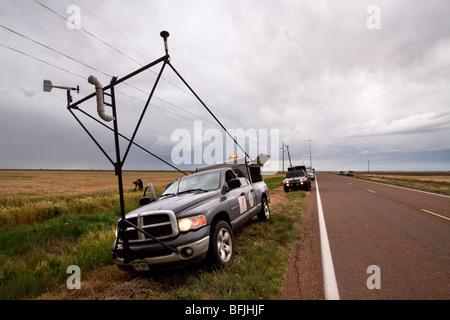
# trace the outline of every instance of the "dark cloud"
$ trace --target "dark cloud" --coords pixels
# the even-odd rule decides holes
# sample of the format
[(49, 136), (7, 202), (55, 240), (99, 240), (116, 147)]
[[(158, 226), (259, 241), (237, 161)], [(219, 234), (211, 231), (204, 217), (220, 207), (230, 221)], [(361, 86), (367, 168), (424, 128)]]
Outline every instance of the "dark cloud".
[[(450, 134), (448, 110), (450, 99), (448, 93), (450, 42), (450, 3), (444, 0), (420, 1), (355, 0), (342, 2), (314, 1), (155, 1), (39, 1), (64, 17), (68, 17), (67, 7), (75, 4), (81, 7), (81, 25), (85, 30), (69, 30), (64, 19), (46, 9), (36, 1), (7, 1), (0, 2), (1, 24), (73, 58), (69, 59), (0, 27), (2, 78), (0, 82), (1, 168), (62, 168), (109, 168), (109, 164), (66, 109), (65, 91), (42, 92), (42, 79), (51, 79), (54, 84), (80, 86), (80, 95), (72, 94), (75, 101), (94, 91), (86, 78), (93, 73), (104, 86), (115, 76), (124, 76), (165, 53), (159, 31), (168, 29), (171, 62), (228, 128), (263, 128), (280, 130), (280, 139), (288, 144), (295, 160), (302, 161), (309, 156), (307, 140), (312, 139), (313, 154), (325, 167), (345, 153), (365, 166), (365, 156), (383, 153), (387, 162), (406, 152), (442, 152), (441, 169), (450, 169), (446, 151), (450, 149)], [(169, 135), (177, 128), (192, 130), (194, 121), (201, 120), (205, 128), (217, 128), (215, 121), (189, 92), (171, 70), (166, 70), (136, 140), (151, 151), (169, 158), (174, 144)], [(129, 81), (131, 85), (118, 87), (118, 103), (121, 119), (120, 127), (127, 136), (131, 134), (155, 78), (156, 68)], [(380, 7), (381, 30), (367, 29), (368, 5)], [(129, 165), (137, 168), (158, 167), (158, 162), (134, 152)], [(108, 150), (112, 151), (110, 135), (90, 124), (94, 133), (107, 142)], [(95, 101), (83, 105), (84, 110), (95, 113)], [(3, 46), (11, 47), (34, 57), (26, 56)], [(412, 167), (422, 169), (418, 161)], [(48, 61), (52, 66), (34, 58)]]

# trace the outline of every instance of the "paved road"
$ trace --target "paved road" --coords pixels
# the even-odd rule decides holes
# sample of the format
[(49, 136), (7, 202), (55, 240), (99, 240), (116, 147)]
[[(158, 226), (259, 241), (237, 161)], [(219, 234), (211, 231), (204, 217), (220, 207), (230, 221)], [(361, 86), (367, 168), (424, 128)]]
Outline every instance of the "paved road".
[(450, 299), (450, 197), (439, 196), (380, 184), (363, 181), (352, 178), (323, 173), (317, 173), (318, 184), (340, 299)]

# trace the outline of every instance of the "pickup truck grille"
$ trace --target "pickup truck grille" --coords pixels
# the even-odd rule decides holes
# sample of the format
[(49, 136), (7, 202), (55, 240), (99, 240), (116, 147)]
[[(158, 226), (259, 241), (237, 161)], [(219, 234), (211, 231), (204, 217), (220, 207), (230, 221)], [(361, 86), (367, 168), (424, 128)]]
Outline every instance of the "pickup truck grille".
[[(177, 220), (175, 214), (171, 211), (166, 210), (166, 211), (143, 212), (138, 214), (127, 215), (126, 219), (133, 224), (137, 226), (159, 240), (174, 237), (178, 234)], [(129, 243), (145, 241), (153, 241), (150, 237), (130, 226), (124, 231)]]

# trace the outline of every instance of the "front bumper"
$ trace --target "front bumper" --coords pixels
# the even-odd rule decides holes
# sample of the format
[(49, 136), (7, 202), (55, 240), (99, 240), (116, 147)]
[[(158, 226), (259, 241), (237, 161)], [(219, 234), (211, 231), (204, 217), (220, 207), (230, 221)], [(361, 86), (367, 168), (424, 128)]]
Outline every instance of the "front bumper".
[(291, 180), (287, 182), (284, 182), (284, 187), (287, 188), (297, 188), (305, 186), (307, 183), (307, 181), (293, 180)]
[(116, 264), (123, 269), (129, 268), (133, 268), (137, 270), (166, 270), (180, 268), (203, 260), (207, 255), (209, 248), (209, 242), (210, 227), (206, 226), (201, 229), (189, 232), (185, 234), (181, 234), (172, 240), (164, 240), (164, 243), (173, 248), (177, 248), (178, 254), (168, 249), (162, 245), (154, 242), (134, 244), (129, 244), (130, 253), (125, 257), (123, 246), (119, 245), (114, 256), (115, 241), (112, 245), (113, 258)]

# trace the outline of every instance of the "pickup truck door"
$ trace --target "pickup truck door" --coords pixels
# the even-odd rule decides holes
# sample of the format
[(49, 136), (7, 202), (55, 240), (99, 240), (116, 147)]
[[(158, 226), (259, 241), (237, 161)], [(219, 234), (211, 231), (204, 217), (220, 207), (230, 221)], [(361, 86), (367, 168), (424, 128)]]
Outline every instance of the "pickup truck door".
[[(248, 210), (248, 206), (245, 189), (243, 186), (241, 186), (236, 188), (229, 190), (226, 195), (230, 210), (230, 217), (232, 224), (240, 219), (242, 215), (244, 215)], [(235, 173), (230, 170), (225, 173), (225, 182), (228, 187), (228, 182), (232, 179), (236, 179)]]
[(256, 203), (255, 192), (250, 184), (247, 181), (247, 184), (243, 183), (241, 187), (231, 190), (227, 195), (231, 211), (231, 221), (233, 226), (240, 225), (244, 223), (253, 215), (249, 214), (256, 209)]
[(242, 187), (240, 187), (229, 191), (226, 196), (229, 204), (230, 210), (230, 215), (231, 221), (232, 223), (238, 219), (239, 219), (241, 215), (247, 211), (247, 203), (245, 197), (245, 193)]
[(247, 213), (249, 211), (253, 211), (256, 204), (256, 193), (253, 187), (246, 178), (238, 178), (241, 182), (242, 190), (241, 196), (244, 196), (247, 204), (246, 208)]

